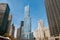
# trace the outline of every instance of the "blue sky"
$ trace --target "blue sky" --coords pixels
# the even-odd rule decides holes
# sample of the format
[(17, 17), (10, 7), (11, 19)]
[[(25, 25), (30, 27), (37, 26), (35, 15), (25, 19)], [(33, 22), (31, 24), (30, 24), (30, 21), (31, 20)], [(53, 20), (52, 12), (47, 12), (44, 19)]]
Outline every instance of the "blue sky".
[(30, 8), (30, 13), (31, 19), (32, 23), (31, 21), (32, 25), (32, 31), (34, 31), (38, 26), (37, 27), (38, 23), (38, 20), (42, 19), (44, 22), (44, 26), (47, 27), (48, 25), (47, 20), (45, 7), (44, 2), (44, 0), (0, 0), (0, 3), (8, 3), (10, 8), (10, 12), (12, 15), (12, 24), (13, 22), (16, 28), (20, 27), (20, 23), (24, 18), (24, 7), (29, 4)]

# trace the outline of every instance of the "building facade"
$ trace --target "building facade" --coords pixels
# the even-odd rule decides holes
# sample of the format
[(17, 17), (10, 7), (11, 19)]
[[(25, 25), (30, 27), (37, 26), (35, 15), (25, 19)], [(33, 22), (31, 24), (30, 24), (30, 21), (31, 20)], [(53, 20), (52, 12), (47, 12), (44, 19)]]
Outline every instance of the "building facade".
[(48, 21), (49, 25), (50, 33), (52, 37), (55, 37), (60, 35), (60, 0), (45, 0), (45, 3), (47, 14)]
[(23, 39), (21, 40), (30, 40), (31, 38), (31, 22), (30, 13), (30, 9), (28, 4), (26, 7), (25, 5), (24, 16), (24, 27), (22, 29), (22, 33)]
[(8, 21), (8, 27), (7, 34), (11, 35), (10, 34), (11, 28), (12, 16), (13, 15), (9, 14)]
[(35, 38), (33, 34), (33, 32), (31, 32), (31, 40), (35, 40)]
[(21, 21), (21, 25), (17, 30), (17, 38), (18, 40), (22, 40), (23, 38), (22, 33), (23, 35), (22, 31), (23, 33), (22, 29), (24, 26), (24, 21)]
[(20, 32), (20, 40), (24, 39), (23, 38), (23, 33), (24, 21), (21, 21)]
[(44, 38), (45, 40), (49, 40), (50, 36), (50, 34), (49, 27), (44, 27), (43, 30), (44, 34)]
[(18, 28), (17, 31), (17, 40), (20, 40), (20, 28)]
[(15, 31), (15, 27), (13, 23), (12, 25), (12, 35), (14, 38)]
[(44, 38), (43, 27), (44, 29), (43, 20), (39, 20), (38, 23), (38, 27), (35, 32), (35, 34), (34, 32), (36, 40), (43, 40)]
[(2, 35), (7, 32), (8, 24), (8, 18), (10, 10), (10, 9), (7, 3), (0, 3), (0, 35)]
[(43, 20), (39, 20), (38, 23), (38, 27), (35, 31), (34, 34), (34, 38), (35, 36), (36, 40), (48, 40), (50, 38), (50, 34), (49, 27), (44, 27), (44, 25)]
[(10, 28), (9, 29), (9, 35), (13, 37), (14, 37), (15, 32), (15, 28), (14, 24), (11, 24)]

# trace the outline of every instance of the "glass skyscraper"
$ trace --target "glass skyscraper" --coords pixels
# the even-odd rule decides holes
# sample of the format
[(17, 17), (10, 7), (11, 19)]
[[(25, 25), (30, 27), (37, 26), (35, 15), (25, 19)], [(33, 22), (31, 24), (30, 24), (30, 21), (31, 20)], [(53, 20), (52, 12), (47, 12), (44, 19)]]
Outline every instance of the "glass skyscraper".
[(29, 5), (27, 5), (26, 7), (25, 5), (24, 14), (24, 27), (22, 28), (23, 32), (22, 35), (23, 33), (23, 39), (26, 40), (30, 40), (31, 38), (31, 23), (30, 12)]

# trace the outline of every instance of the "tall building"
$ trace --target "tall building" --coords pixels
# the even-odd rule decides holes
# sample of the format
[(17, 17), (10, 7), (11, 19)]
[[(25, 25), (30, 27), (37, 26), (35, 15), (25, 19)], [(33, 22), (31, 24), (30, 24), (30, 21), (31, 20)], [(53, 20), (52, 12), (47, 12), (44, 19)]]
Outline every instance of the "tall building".
[(22, 31), (23, 33), (22, 29), (24, 26), (24, 21), (21, 21), (21, 25), (17, 30), (17, 40), (22, 40), (23, 36), (22, 38)]
[(7, 3), (0, 3), (0, 35), (2, 35), (7, 32), (8, 24), (8, 18), (10, 10), (10, 9)]
[(38, 28), (35, 30), (34, 35), (36, 39), (37, 40), (48, 40), (50, 38), (50, 34), (49, 27), (44, 27), (43, 20), (39, 20), (38, 23)]
[(13, 25), (12, 23), (9, 29), (9, 35), (13, 37), (14, 37), (15, 29), (14, 23)]
[(52, 37), (54, 36), (55, 37), (60, 35), (60, 0), (45, 0), (45, 3), (47, 14), (48, 21), (49, 25), (50, 33)]
[(10, 29), (11, 31), (10, 27), (11, 28), (12, 16), (13, 15), (9, 14), (8, 21), (8, 28), (7, 32), (10, 36)]
[(49, 40), (50, 36), (50, 34), (49, 27), (44, 27), (43, 30), (44, 34), (44, 38), (45, 40)]
[(44, 34), (43, 29), (44, 27), (43, 20), (39, 20), (38, 23), (38, 27), (35, 32), (35, 34), (34, 32), (36, 40), (43, 40), (44, 38)]
[(17, 31), (17, 40), (20, 40), (20, 28), (18, 28)]
[(12, 35), (14, 38), (15, 31), (15, 27), (13, 23), (12, 25)]
[(23, 38), (23, 29), (22, 29), (24, 26), (24, 21), (21, 21), (20, 32), (20, 40), (24, 39)]
[(35, 38), (33, 34), (33, 32), (31, 32), (31, 40), (36, 40), (33, 38)]
[(22, 32), (23, 40), (30, 40), (31, 38), (31, 22), (30, 13), (30, 9), (28, 4), (26, 7), (25, 5), (24, 16), (24, 27), (22, 28), (23, 34)]

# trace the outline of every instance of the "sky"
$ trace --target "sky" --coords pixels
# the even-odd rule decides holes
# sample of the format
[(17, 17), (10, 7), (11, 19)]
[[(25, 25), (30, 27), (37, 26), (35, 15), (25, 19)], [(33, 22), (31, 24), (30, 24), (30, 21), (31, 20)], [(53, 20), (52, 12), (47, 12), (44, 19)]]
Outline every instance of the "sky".
[(31, 19), (32, 31), (36, 30), (36, 29), (38, 26), (38, 22), (39, 20), (43, 20), (44, 22), (44, 26), (47, 27), (48, 25), (46, 13), (45, 5), (44, 0), (0, 0), (0, 3), (8, 3), (8, 4), (10, 8), (10, 12), (12, 15), (12, 23), (14, 23), (15, 27), (18, 28), (20, 27), (21, 20), (22, 22), (24, 19), (24, 7), (27, 5), (29, 5), (30, 9), (30, 15)]

